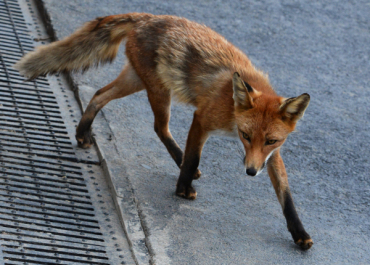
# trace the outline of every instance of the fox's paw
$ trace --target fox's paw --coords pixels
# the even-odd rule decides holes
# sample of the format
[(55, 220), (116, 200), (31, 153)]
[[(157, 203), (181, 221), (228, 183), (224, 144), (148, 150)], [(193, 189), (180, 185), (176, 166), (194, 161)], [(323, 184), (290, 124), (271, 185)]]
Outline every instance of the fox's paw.
[(78, 142), (78, 147), (86, 149), (91, 147), (93, 144), (93, 139), (92, 135), (91, 130), (87, 130), (89, 131), (86, 131), (81, 134), (77, 132), (76, 136), (77, 144)]
[(201, 172), (198, 168), (197, 170), (193, 177), (193, 180), (196, 180), (200, 178), (202, 173)]
[(311, 248), (313, 244), (313, 241), (308, 233), (303, 229), (297, 229), (296, 231), (292, 233), (293, 238), (295, 243), (296, 244), (303, 250), (307, 250)]
[(296, 241), (294, 242), (303, 250), (307, 250), (311, 248), (313, 244), (313, 240), (310, 238), (306, 239), (299, 239)]
[(176, 191), (176, 195), (177, 195), (184, 198), (191, 200), (195, 200), (197, 195), (197, 193), (195, 189), (191, 186), (186, 186), (182, 184), (178, 184), (177, 187)]

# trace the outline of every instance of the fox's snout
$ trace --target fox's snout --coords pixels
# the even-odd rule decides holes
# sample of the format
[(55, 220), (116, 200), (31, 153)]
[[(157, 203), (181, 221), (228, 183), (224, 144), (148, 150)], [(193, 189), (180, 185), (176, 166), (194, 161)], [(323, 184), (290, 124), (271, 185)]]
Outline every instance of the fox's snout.
[(244, 157), (245, 171), (247, 175), (251, 176), (255, 176), (262, 172), (262, 171), (264, 168), (266, 164), (266, 163), (265, 161), (259, 169), (254, 166), (248, 167), (247, 163), (246, 162), (246, 157)]
[(247, 168), (246, 170), (246, 174), (250, 176), (255, 176), (257, 174), (257, 170), (255, 168), (251, 167), (252, 168)]
[(264, 170), (265, 164), (264, 162), (262, 166), (260, 167), (262, 168), (257, 169), (254, 167), (246, 167), (246, 174), (250, 176), (255, 176), (262, 172), (263, 168)]

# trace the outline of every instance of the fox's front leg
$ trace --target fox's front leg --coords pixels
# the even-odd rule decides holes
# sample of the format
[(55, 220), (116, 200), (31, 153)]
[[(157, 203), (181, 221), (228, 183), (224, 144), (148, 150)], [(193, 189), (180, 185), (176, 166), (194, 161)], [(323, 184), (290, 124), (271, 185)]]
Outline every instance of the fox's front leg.
[(182, 164), (180, 168), (180, 175), (177, 184), (176, 195), (192, 200), (196, 199), (197, 194), (195, 190), (191, 184), (193, 179), (197, 179), (197, 170), (199, 163), (203, 146), (206, 141), (208, 137), (208, 132), (204, 130), (202, 126), (196, 113), (195, 113), (191, 127), (189, 132)]
[(276, 150), (268, 162), (268, 172), (278, 198), (283, 210), (283, 212), (287, 222), (287, 226), (293, 238), (295, 243), (305, 250), (309, 249), (313, 244), (313, 242), (310, 236), (305, 230), (299, 218), (294, 205), (291, 195), (284, 163), (280, 155), (279, 150)]

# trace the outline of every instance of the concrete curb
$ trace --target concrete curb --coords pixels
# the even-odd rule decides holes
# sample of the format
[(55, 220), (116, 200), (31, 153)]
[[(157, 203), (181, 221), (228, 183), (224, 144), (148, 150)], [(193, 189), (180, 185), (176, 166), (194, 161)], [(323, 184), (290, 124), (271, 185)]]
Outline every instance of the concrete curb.
[[(129, 179), (126, 173), (126, 166), (121, 162), (125, 160), (120, 155), (114, 142), (114, 136), (110, 128), (108, 123), (104, 117), (104, 113), (101, 111), (94, 121), (93, 129), (96, 146), (98, 150), (99, 157), (101, 161), (108, 184), (112, 192), (112, 196), (121, 222), (132, 250), (133, 256), (136, 263), (140, 265), (148, 264), (152, 264), (151, 256), (148, 245), (149, 244), (142, 225), (133, 189)], [(87, 86), (79, 86), (78, 91), (79, 99), (81, 106), (85, 109), (89, 101), (95, 93), (95, 89)], [(117, 187), (125, 187), (125, 189), (117, 189)]]

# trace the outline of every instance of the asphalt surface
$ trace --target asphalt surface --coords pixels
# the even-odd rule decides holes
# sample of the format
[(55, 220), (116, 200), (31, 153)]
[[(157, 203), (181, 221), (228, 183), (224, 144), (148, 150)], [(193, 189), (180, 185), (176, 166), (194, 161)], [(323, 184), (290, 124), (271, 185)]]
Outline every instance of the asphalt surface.
[[(148, 12), (156, 14), (173, 14), (203, 23), (220, 33), (247, 54), (255, 65), (268, 73), (273, 86), (282, 96), (291, 97), (307, 92), (311, 95), (311, 102), (303, 119), (283, 147), (282, 154), (288, 172), (291, 190), (299, 216), (315, 243), (310, 251), (304, 252), (294, 245), (266, 171), (254, 178), (245, 176), (235, 139), (211, 137), (205, 145), (200, 166), (203, 174), (200, 180), (193, 182), (199, 197), (194, 201), (188, 201), (174, 196), (176, 181), (179, 171), (153, 130), (153, 116), (144, 91), (126, 98), (109, 103), (102, 112), (108, 121), (134, 191), (155, 264), (369, 264), (370, 207), (370, 163), (369, 134), (370, 128), (369, 87), (370, 5), (367, 0), (345, 1), (189, 1), (157, 1), (78, 0), (72, 1), (44, 0), (59, 38), (69, 35), (84, 22), (99, 16), (132, 12)], [(98, 89), (113, 80), (120, 71), (125, 60), (123, 47), (114, 64), (73, 76), (78, 84), (91, 86)], [(184, 148), (188, 129), (191, 123), (193, 108), (174, 103), (170, 127), (175, 139)]]

